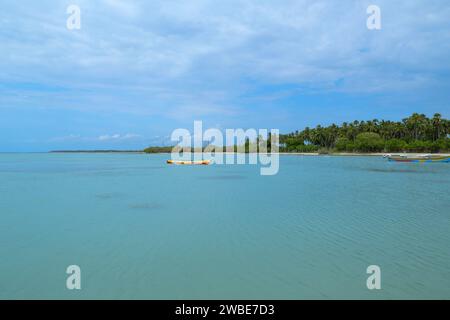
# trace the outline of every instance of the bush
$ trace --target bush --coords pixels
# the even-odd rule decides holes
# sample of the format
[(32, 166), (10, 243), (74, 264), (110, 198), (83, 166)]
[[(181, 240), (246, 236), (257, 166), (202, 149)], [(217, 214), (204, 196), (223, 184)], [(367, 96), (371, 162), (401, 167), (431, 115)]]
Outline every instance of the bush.
[(311, 152), (317, 152), (317, 151), (319, 147), (314, 145), (313, 145), (309, 144), (311, 145), (301, 145), (296, 147), (296, 152), (304, 152), (306, 153)]
[(343, 152), (352, 152), (355, 150), (355, 146), (354, 142), (353, 142), (347, 138), (338, 138), (338, 139), (336, 142), (335, 147), (336, 151)]
[(439, 148), (439, 151), (437, 152), (450, 152), (450, 138), (441, 138), (441, 139), (434, 141), (433, 144), (432, 148)]
[(385, 150), (388, 152), (399, 152), (405, 150), (407, 146), (406, 142), (402, 140), (398, 139), (390, 139), (385, 142)]
[(351, 152), (355, 151), (355, 144), (353, 142), (349, 142), (347, 145), (346, 150), (347, 152)]
[(429, 145), (424, 141), (416, 140), (411, 142), (410, 142), (407, 147), (407, 151), (412, 152), (428, 152), (429, 150)]
[(355, 148), (357, 151), (364, 152), (378, 152), (384, 149), (384, 142), (382, 138), (377, 133), (369, 132), (365, 132), (367, 133), (362, 133), (357, 135), (355, 141)]
[(446, 138), (442, 139), (440, 139), (433, 142), (431, 141), (423, 141), (417, 140), (410, 142), (407, 146), (407, 150), (411, 152), (430, 152), (434, 153), (441, 152), (448, 152), (450, 149), (450, 139)]
[(433, 153), (437, 153), (441, 151), (445, 151), (445, 142), (438, 140), (433, 142), (432, 142), (430, 146), (430, 152)]
[(337, 151), (347, 151), (347, 146), (351, 143), (349, 139), (345, 138), (338, 138), (335, 144), (335, 147)]
[(432, 152), (446, 152), (450, 151), (450, 139), (448, 138), (443, 138), (445, 139), (440, 139), (434, 142), (433, 141)]

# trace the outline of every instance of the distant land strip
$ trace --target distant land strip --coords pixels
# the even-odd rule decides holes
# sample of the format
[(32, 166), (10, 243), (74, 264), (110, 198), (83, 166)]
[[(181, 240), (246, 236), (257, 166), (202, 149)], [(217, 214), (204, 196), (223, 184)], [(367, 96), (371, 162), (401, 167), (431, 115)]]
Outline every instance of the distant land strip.
[(141, 150), (53, 150), (48, 152), (52, 153), (142, 153), (145, 151)]

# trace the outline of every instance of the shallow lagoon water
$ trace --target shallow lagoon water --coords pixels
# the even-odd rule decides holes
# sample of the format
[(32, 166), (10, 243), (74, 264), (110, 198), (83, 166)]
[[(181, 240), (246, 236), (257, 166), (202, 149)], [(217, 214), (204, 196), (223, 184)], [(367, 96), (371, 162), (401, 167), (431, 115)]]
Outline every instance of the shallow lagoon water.
[[(335, 299), (343, 298), (380, 299), (450, 298), (450, 164), (391, 163), (380, 157), (281, 156), (279, 173), (274, 176), (261, 176), (257, 165), (169, 166), (164, 163), (169, 155), (119, 154), (0, 154), (0, 298), (127, 299)], [(73, 264), (80, 265), (82, 274), (82, 290), (66, 290), (66, 267)], [(366, 268), (373, 264), (381, 266), (382, 290), (368, 290)]]

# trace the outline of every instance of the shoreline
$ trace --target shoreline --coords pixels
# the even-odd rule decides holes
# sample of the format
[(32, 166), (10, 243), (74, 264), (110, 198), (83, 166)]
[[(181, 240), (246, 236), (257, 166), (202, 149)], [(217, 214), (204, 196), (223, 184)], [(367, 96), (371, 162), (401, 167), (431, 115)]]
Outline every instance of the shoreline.
[[(316, 152), (309, 153), (301, 152), (279, 152), (274, 154), (282, 155), (305, 156), (355, 156), (372, 157), (379, 156), (381, 157), (387, 154), (397, 155), (418, 156), (422, 156), (430, 154), (442, 156), (450, 156), (450, 153), (423, 153), (409, 152), (377, 153), (362, 153), (338, 152), (323, 154)], [(156, 154), (171, 154), (170, 152), (148, 153), (141, 151), (131, 151), (109, 150), (101, 150), (95, 151), (82, 150), (78, 151), (50, 151), (46, 153), (50, 153), (87, 153), (85, 154), (91, 153), (100, 154), (98, 153), (109, 154), (114, 153), (137, 154), (155, 155)], [(222, 154), (230, 154), (230, 152), (222, 152)], [(270, 153), (262, 153), (265, 154), (272, 154)], [(236, 152), (232, 152), (233, 155)]]

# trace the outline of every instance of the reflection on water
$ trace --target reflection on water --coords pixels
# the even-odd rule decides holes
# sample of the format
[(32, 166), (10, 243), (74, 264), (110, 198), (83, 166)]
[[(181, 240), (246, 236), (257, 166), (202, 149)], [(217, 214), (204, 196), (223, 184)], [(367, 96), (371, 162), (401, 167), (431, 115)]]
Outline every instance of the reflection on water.
[(411, 173), (424, 174), (435, 173), (432, 171), (421, 171), (409, 169), (392, 168), (390, 169), (371, 168), (365, 170), (371, 172), (390, 173)]

